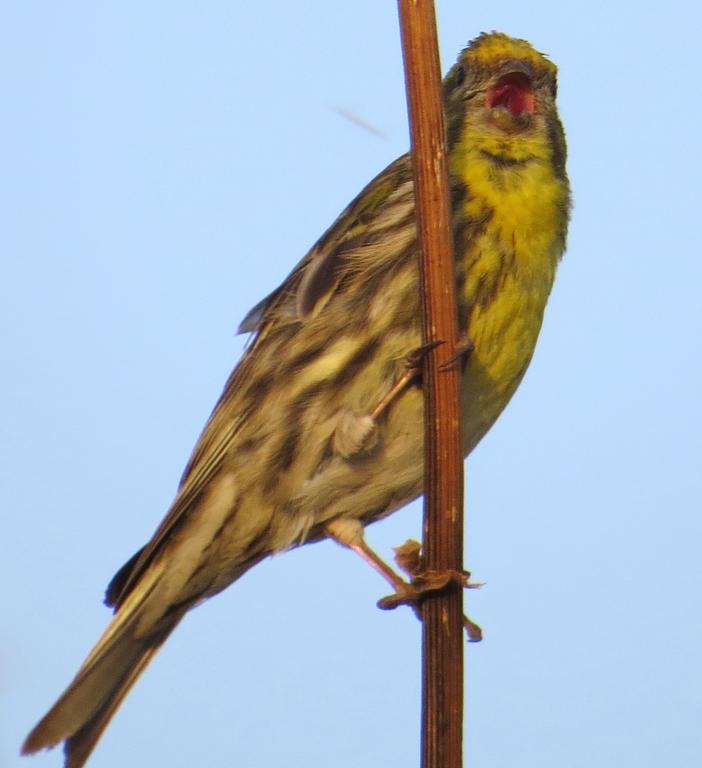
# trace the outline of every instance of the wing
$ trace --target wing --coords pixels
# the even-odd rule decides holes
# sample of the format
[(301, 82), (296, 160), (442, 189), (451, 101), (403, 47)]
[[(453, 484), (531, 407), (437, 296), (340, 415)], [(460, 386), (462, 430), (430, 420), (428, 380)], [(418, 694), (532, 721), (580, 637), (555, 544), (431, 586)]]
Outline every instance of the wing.
[(252, 344), (230, 376), (220, 398), (197, 443), (182, 477), (176, 497), (169, 511), (151, 539), (114, 577), (107, 589), (105, 603), (118, 608), (170, 535), (179, 525), (219, 471), (232, 446), (240, 426), (247, 416), (236, 396), (257, 353), (270, 331), (287, 325), (304, 323), (307, 319), (318, 316), (330, 302), (349, 273), (370, 267), (378, 261), (378, 244), (391, 228), (405, 227), (414, 216), (414, 199), (410, 155), (404, 155), (379, 174), (352, 202), (279, 287), (251, 310), (240, 324), (239, 331), (257, 333)]
[(404, 155), (389, 166), (362, 190), (278, 288), (253, 307), (242, 321), (238, 329), (239, 333), (260, 331), (264, 325), (272, 321), (279, 323), (297, 322), (318, 315), (332, 297), (345, 271), (345, 263), (349, 254), (373, 238), (374, 231), (388, 226), (387, 218), (393, 219), (400, 212), (413, 214), (413, 195), (411, 161), (410, 155)]

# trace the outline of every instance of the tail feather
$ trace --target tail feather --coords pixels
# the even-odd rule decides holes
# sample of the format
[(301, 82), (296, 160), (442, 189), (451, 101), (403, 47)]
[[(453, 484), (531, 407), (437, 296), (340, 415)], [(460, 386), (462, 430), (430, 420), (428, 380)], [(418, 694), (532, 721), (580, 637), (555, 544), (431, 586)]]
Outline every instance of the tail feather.
[[(167, 615), (157, 608), (158, 599), (153, 590), (159, 579), (158, 569), (153, 568), (120, 608), (64, 693), (31, 732), (22, 746), (22, 753), (26, 754), (53, 747), (65, 740), (66, 768), (79, 768), (84, 764), (109, 721), (132, 686), (185, 613), (185, 608)], [(151, 630), (143, 626), (144, 621)]]
[(22, 754), (34, 753), (44, 748), (51, 748), (65, 740), (66, 768), (78, 768), (84, 764), (103, 731), (126, 695), (177, 623), (180, 617), (167, 629), (159, 633), (158, 638), (150, 638), (147, 644), (144, 640), (135, 641), (125, 638), (120, 639), (118, 646), (112, 653), (106, 653), (87, 670), (81, 670), (69, 687), (28, 736), (22, 747)]
[(160, 643), (158, 646), (148, 649), (133, 666), (129, 672), (112, 691), (108, 698), (91, 718), (74, 734), (66, 740), (64, 747), (65, 760), (64, 768), (81, 768), (86, 762), (102, 734), (124, 698), (153, 657), (160, 648)]
[(115, 688), (120, 686), (121, 682), (138, 663), (144, 652), (143, 645), (124, 638), (107, 652), (103, 654), (100, 661), (80, 670), (74, 680), (54, 705), (28, 736), (23, 746), (23, 752), (35, 752), (42, 748), (52, 747), (70, 737), (81, 728), (84, 723), (95, 715), (110, 697)]

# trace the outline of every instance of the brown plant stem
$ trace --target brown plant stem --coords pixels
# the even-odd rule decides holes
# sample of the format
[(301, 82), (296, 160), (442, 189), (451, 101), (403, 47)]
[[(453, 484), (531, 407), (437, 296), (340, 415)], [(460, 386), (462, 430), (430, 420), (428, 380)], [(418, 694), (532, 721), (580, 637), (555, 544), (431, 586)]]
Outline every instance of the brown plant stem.
[[(463, 566), (463, 468), (459, 382), (460, 365), (455, 364), (457, 333), (453, 244), (439, 58), (433, 0), (398, 0), (410, 124), (422, 285), (424, 344), (440, 341), (425, 357), (423, 375), (425, 395), (425, 469), (424, 550), (425, 566), (430, 571), (461, 571)], [(456, 584), (423, 599), (422, 768), (462, 768), (463, 685), (463, 589)]]

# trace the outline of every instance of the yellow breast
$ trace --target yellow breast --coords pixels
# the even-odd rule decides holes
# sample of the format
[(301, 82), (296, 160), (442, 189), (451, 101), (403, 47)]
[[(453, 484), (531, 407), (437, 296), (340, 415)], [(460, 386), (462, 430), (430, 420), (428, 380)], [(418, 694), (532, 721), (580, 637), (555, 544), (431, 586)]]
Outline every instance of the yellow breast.
[[(470, 451), (495, 421), (515, 391), (531, 359), (541, 326), (544, 310), (554, 279), (557, 264), (563, 250), (563, 202), (566, 191), (547, 160), (497, 164), (476, 148), (471, 151), (455, 152), (452, 171), (465, 169), (466, 188), (470, 191), (463, 204), (463, 213), (469, 221), (486, 221), (485, 226), (456, 258), (464, 260), (466, 274), (459, 299), (467, 308), (466, 333), (474, 346), (465, 371), (463, 392), (466, 451)], [(528, 154), (533, 158), (540, 147), (528, 147)]]

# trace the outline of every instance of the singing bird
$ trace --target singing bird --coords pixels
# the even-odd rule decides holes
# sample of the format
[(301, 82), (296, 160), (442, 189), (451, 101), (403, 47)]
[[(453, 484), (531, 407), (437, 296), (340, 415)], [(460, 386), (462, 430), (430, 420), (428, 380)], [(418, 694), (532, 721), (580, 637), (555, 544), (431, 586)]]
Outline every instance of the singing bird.
[[(417, 379), (407, 375), (408, 357), (421, 346), (420, 294), (411, 156), (407, 153), (386, 167), (349, 205), (280, 286), (251, 310), (239, 328), (254, 335), (252, 342), (231, 375), (187, 465), (171, 508), (149, 542), (124, 565), (107, 587), (106, 602), (115, 609), (113, 619), (63, 694), (28, 736), (22, 750), (27, 754), (65, 742), (66, 767), (82, 767), (121, 701), (169, 635), (191, 608), (225, 588), (266, 556), (329, 536), (374, 560), (363, 538), (363, 527), (397, 510), (423, 492), (423, 395)], [(525, 41), (492, 32), (470, 42), (443, 82), (454, 240), (459, 329), (471, 348), (461, 361), (464, 451), (469, 454), (512, 397), (531, 360), (558, 263), (565, 249), (569, 210), (565, 136), (556, 108), (556, 66)]]

